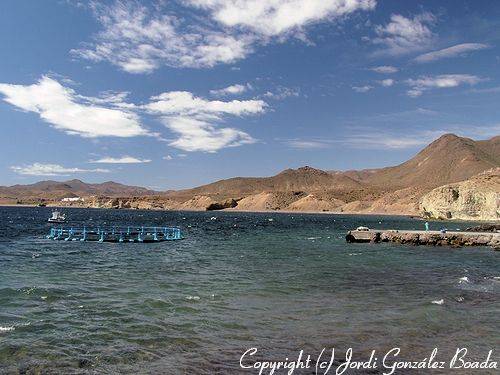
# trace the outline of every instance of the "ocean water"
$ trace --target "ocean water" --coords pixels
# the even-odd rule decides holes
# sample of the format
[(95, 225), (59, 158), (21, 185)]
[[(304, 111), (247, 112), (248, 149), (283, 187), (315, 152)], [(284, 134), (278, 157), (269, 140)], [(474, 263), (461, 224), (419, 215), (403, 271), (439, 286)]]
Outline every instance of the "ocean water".
[[(414, 361), (428, 357), (434, 347), (441, 361), (449, 358), (457, 348), (467, 347), (469, 359), (483, 360), (489, 350), (494, 349), (498, 360), (500, 333), (500, 253), (487, 248), (465, 248), (461, 249), (405, 246), (393, 244), (346, 244), (344, 232), (360, 225), (383, 228), (423, 229), (423, 221), (402, 217), (214, 212), (201, 213), (118, 210), (66, 209), (72, 225), (179, 225), (186, 238), (182, 241), (151, 244), (126, 244), (58, 242), (43, 239), (50, 227), (46, 222), (51, 209), (2, 207), (0, 214), (0, 373), (87, 374), (119, 373), (162, 374), (257, 374), (239, 367), (240, 356), (250, 347), (258, 348), (257, 358), (271, 360), (293, 359), (302, 350), (316, 357), (323, 348), (335, 348), (340, 354), (353, 347), (354, 356), (365, 359), (372, 349), (382, 353), (394, 347), (402, 348), (400, 357)], [(465, 228), (469, 223), (433, 223), (430, 228)]]

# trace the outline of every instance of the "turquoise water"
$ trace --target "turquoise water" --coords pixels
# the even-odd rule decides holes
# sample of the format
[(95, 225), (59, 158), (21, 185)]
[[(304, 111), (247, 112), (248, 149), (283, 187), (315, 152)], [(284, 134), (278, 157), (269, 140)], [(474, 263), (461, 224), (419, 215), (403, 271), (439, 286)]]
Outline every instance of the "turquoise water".
[[(344, 351), (351, 347), (361, 358), (372, 349), (383, 351), (400, 346), (404, 358), (414, 360), (425, 358), (436, 346), (444, 359), (458, 347), (468, 347), (471, 358), (482, 359), (490, 348), (498, 350), (500, 333), (500, 253), (487, 248), (460, 249), (404, 246), (392, 244), (345, 244), (345, 230), (361, 225), (378, 228), (418, 229), (424, 227), (421, 221), (400, 217), (326, 215), (260, 214), (217, 212), (202, 213), (75, 209), (66, 211), (73, 225), (180, 225), (186, 240), (153, 244), (124, 244), (57, 242), (43, 239), (49, 228), (45, 220), (51, 215), (48, 208), (4, 208), (0, 209), (0, 373), (36, 372), (47, 373), (151, 373), (182, 374), (245, 373), (239, 367), (240, 356), (250, 347), (258, 347), (263, 358), (276, 360), (292, 357), (300, 350), (316, 355), (325, 347)], [(449, 229), (464, 228), (469, 224), (446, 223)], [(431, 223), (431, 229), (439, 229), (444, 223)], [(443, 299), (443, 305), (431, 303)]]

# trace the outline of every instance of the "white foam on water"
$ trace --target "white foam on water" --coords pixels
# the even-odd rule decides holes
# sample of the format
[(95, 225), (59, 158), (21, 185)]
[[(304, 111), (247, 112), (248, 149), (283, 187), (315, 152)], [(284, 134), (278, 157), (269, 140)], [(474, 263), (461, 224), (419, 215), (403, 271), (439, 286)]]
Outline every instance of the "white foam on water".
[(0, 327), (0, 333), (5, 332), (7, 332), (15, 330), (15, 327), (11, 326), (5, 326), (7, 327), (1, 326)]
[(41, 296), (42, 301), (43, 300), (45, 300), (49, 297), (45, 296)]
[(465, 277), (461, 277), (459, 280), (459, 283), (469, 283), (470, 281), (468, 277), (467, 276), (463, 276)]
[(443, 305), (444, 303), (444, 299), (439, 299), (441, 300), (434, 300), (430, 303), (438, 305)]
[(362, 255), (362, 253), (349, 253), (349, 256), (353, 256)]
[(198, 296), (187, 296), (186, 299), (191, 300), (198, 300), (201, 298)]

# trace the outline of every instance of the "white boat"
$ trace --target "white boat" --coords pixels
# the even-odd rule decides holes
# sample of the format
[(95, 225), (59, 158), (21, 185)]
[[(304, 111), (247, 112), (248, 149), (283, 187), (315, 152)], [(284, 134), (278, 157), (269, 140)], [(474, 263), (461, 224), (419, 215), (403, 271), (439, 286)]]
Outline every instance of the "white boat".
[(53, 223), (65, 223), (66, 221), (66, 215), (57, 210), (55, 210), (52, 212), (52, 216), (48, 219), (48, 222)]

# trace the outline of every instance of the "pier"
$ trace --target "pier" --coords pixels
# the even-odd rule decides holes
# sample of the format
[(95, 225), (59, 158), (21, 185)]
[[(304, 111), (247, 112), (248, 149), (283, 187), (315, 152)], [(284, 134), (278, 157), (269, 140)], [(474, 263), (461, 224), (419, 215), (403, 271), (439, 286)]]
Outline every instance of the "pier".
[(168, 241), (179, 240), (183, 238), (180, 229), (175, 227), (137, 227), (130, 226), (126, 227), (99, 227), (89, 228), (85, 227), (81, 228), (72, 228), (55, 227), (51, 228), (49, 234), (45, 237), (48, 239), (66, 241), (84, 241), (107, 242), (114, 242), (118, 243), (133, 242), (146, 243)]
[(496, 250), (500, 250), (500, 233), (496, 232), (478, 232), (456, 231), (429, 231), (407, 230), (377, 229), (369, 229), (367, 230), (352, 230), (347, 233), (346, 240), (348, 243), (369, 242), (374, 243), (387, 242), (391, 242), (403, 244), (422, 245), (463, 247), (464, 246), (489, 246)]

